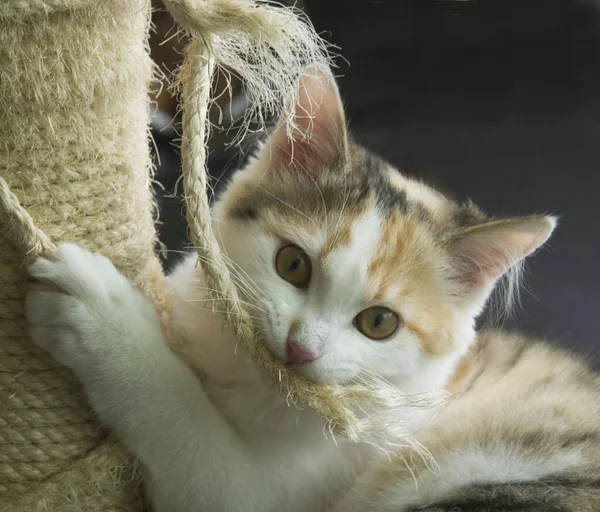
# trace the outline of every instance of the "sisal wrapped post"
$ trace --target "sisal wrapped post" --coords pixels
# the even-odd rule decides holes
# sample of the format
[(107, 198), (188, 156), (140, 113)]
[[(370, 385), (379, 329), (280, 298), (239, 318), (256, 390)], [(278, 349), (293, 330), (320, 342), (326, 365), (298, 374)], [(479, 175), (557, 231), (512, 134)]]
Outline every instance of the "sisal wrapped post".
[(153, 252), (155, 241), (153, 202), (150, 188), (147, 89), (153, 68), (146, 48), (150, 3), (146, 0), (4, 0), (0, 6), (0, 186), (0, 359), (0, 511), (7, 512), (140, 511), (137, 474), (129, 455), (99, 427), (76, 378), (28, 339), (24, 316), (25, 276), (23, 264), (62, 241), (74, 242), (105, 255), (166, 312), (161, 267)]

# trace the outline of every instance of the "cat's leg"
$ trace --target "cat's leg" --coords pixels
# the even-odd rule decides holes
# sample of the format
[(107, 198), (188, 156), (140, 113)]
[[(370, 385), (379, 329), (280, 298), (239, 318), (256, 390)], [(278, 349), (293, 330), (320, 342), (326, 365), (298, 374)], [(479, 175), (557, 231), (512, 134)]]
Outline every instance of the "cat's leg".
[(240, 440), (211, 404), (194, 375), (168, 348), (163, 337), (156, 310), (114, 267), (106, 258), (83, 250), (76, 246), (66, 244), (59, 247), (55, 260), (39, 259), (30, 268), (30, 273), (42, 284), (34, 284), (27, 297), (27, 314), (33, 340), (53, 354), (55, 358), (74, 370), (83, 383), (91, 404), (103, 422), (114, 429), (124, 444), (144, 462), (151, 474), (154, 484), (153, 495), (159, 498), (159, 510), (179, 512), (227, 510), (245, 512), (271, 510), (267, 483), (249, 457)]

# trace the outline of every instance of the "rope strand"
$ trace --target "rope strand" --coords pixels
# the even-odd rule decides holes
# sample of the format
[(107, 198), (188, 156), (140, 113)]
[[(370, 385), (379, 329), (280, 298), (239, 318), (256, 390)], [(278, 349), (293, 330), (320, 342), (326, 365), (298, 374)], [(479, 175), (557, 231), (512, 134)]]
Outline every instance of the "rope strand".
[(33, 261), (38, 257), (42, 255), (50, 256), (56, 249), (55, 245), (52, 243), (45, 233), (38, 228), (29, 214), (22, 206), (18, 198), (10, 189), (6, 181), (0, 176), (0, 224), (2, 231), (20, 253), (25, 260), (29, 261)]

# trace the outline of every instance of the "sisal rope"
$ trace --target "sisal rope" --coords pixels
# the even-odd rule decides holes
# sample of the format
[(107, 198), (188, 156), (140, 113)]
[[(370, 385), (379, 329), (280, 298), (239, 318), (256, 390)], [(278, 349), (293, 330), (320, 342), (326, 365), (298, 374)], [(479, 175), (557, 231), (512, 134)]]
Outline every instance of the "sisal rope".
[(200, 37), (196, 37), (188, 47), (185, 60), (180, 72), (183, 116), (182, 159), (183, 183), (187, 209), (187, 218), (191, 240), (197, 250), (208, 287), (217, 291), (215, 308), (224, 312), (227, 325), (232, 328), (236, 337), (246, 349), (257, 366), (267, 372), (271, 380), (278, 383), (290, 401), (308, 405), (325, 418), (330, 429), (339, 434), (353, 436), (357, 421), (354, 413), (337, 398), (334, 388), (315, 384), (292, 372), (269, 352), (255, 328), (247, 309), (239, 298), (239, 294), (212, 228), (211, 210), (207, 200), (206, 145), (209, 131), (208, 118), (209, 98), (215, 63), (205, 44)]
[(43, 255), (51, 255), (56, 249), (54, 245), (49, 239), (46, 234), (37, 227), (30, 215), (22, 206), (17, 196), (12, 192), (4, 179), (0, 176), (0, 228), (16, 250), (26, 259), (31, 262), (35, 261), (39, 257)]
[(53, 243), (73, 242), (104, 254), (155, 303), (164, 317), (168, 300), (160, 265), (154, 253), (155, 231), (149, 169), (147, 90), (153, 67), (146, 49), (150, 10), (148, 0), (74, 0), (62, 2), (10, 1), (0, 2), (0, 240), (0, 511), (5, 512), (130, 512), (140, 510), (139, 479), (133, 459), (98, 424), (75, 375), (30, 341), (25, 316), (26, 273), (24, 263), (53, 251)]

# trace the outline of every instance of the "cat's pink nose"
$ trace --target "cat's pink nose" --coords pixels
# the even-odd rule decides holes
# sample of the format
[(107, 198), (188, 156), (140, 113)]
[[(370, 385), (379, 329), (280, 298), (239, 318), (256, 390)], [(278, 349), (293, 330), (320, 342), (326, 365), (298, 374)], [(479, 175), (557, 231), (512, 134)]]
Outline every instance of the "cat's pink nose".
[(293, 339), (288, 339), (287, 344), (287, 361), (291, 364), (301, 364), (307, 362), (314, 361), (317, 357), (315, 354), (307, 350), (300, 345)]

